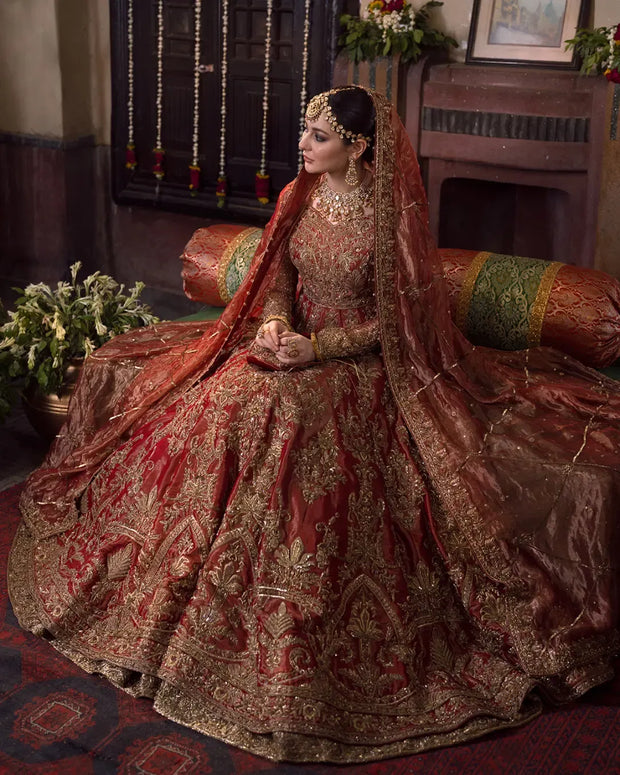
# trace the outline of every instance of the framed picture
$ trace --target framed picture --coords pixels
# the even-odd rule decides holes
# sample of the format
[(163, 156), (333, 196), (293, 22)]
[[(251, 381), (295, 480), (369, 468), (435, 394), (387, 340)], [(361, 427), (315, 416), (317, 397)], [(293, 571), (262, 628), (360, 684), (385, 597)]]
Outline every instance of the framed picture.
[(586, 23), (588, 0), (474, 0), (467, 54), (467, 62), (493, 63), (571, 68), (577, 68), (577, 59), (573, 51), (565, 51), (565, 41), (574, 37), (576, 29)]

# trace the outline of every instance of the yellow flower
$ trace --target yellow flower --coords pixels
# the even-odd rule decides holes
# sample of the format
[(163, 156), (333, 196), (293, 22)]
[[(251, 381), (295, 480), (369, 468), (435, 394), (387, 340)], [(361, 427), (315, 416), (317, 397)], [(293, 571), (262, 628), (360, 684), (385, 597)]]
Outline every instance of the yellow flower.
[(62, 324), (61, 319), (60, 311), (56, 310), (54, 314), (54, 318), (52, 324), (53, 329), (57, 339), (61, 341), (65, 339), (66, 331)]

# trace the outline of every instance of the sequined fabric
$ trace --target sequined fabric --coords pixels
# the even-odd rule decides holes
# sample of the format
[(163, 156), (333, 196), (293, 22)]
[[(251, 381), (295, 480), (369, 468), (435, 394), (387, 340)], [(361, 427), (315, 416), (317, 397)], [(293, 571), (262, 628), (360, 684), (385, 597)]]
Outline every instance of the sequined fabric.
[[(115, 340), (96, 354), (77, 387), (68, 425), (44, 464), (28, 481), (21, 504), (24, 518), (12, 550), (9, 584), (13, 606), (23, 626), (41, 635), (87, 670), (101, 673), (130, 693), (152, 697), (157, 709), (172, 719), (262, 755), (295, 761), (355, 762), (421, 751), (524, 722), (539, 710), (538, 691), (564, 701), (607, 679), (617, 646), (620, 395), (615, 384), (550, 349), (505, 354), (471, 346), (452, 326), (440, 262), (428, 233), (423, 190), (409, 141), (395, 114), (376, 94), (375, 220), (327, 227), (310, 208), (317, 180), (303, 173), (283, 194), (244, 283), (216, 324), (201, 329), (178, 324)], [(266, 372), (246, 362), (248, 340), (264, 315), (284, 313), (319, 339), (326, 360), (292, 372)]]
[[(521, 701), (531, 681), (488, 649), (469, 623), (444, 571), (426, 519), (428, 499), (405, 426), (390, 393), (380, 356), (368, 351), (378, 346), (375, 319), (372, 218), (332, 225), (310, 207), (292, 237), (285, 281), (276, 282), (265, 307), (283, 305), (283, 295), (299, 272), (301, 287), (294, 318), (303, 330), (349, 336), (369, 323), (374, 332), (354, 361), (333, 360), (296, 373), (269, 374), (246, 364), (243, 346), (208, 380), (202, 381), (138, 431), (105, 461), (81, 498), (79, 523), (34, 547), (23, 529), (13, 554), (13, 599), (26, 625), (52, 634), (59, 649), (91, 670), (103, 672), (125, 688), (152, 695), (161, 712), (208, 733), (244, 742), (224, 729), (243, 728), (250, 748), (284, 759), (328, 758), (336, 761), (394, 754), (405, 748), (394, 740), (421, 737), (408, 743), (413, 749), (455, 736), (451, 728), (493, 710), (502, 717), (519, 718)], [(20, 584), (22, 562), (30, 569), (26, 586)]]

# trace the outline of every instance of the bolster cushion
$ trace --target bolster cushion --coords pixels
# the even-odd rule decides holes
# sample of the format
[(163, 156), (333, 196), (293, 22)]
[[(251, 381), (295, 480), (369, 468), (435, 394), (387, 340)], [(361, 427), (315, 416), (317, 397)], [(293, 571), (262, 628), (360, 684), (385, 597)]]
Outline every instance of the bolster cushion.
[[(552, 346), (596, 368), (604, 368), (620, 358), (620, 282), (603, 272), (560, 263), (470, 250), (439, 249), (447, 284), (452, 315), (459, 328), (473, 343), (508, 350), (513, 350), (542, 345)], [(236, 224), (219, 224), (197, 230), (182, 253), (184, 289), (189, 298), (215, 306), (225, 306), (237, 290), (250, 264), (262, 233), (262, 229)]]

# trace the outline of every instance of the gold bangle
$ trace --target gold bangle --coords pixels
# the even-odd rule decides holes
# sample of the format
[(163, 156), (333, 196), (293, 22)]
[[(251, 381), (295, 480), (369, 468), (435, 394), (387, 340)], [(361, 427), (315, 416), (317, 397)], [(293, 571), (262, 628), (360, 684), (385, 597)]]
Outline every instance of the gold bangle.
[(271, 315), (264, 320), (262, 324), (263, 327), (270, 322), (275, 320), (281, 322), (287, 327), (289, 331), (293, 331), (291, 324), (286, 316), (282, 315)]
[(323, 360), (316, 334), (313, 331), (310, 336), (311, 343), (316, 357), (318, 361), (323, 361)]

